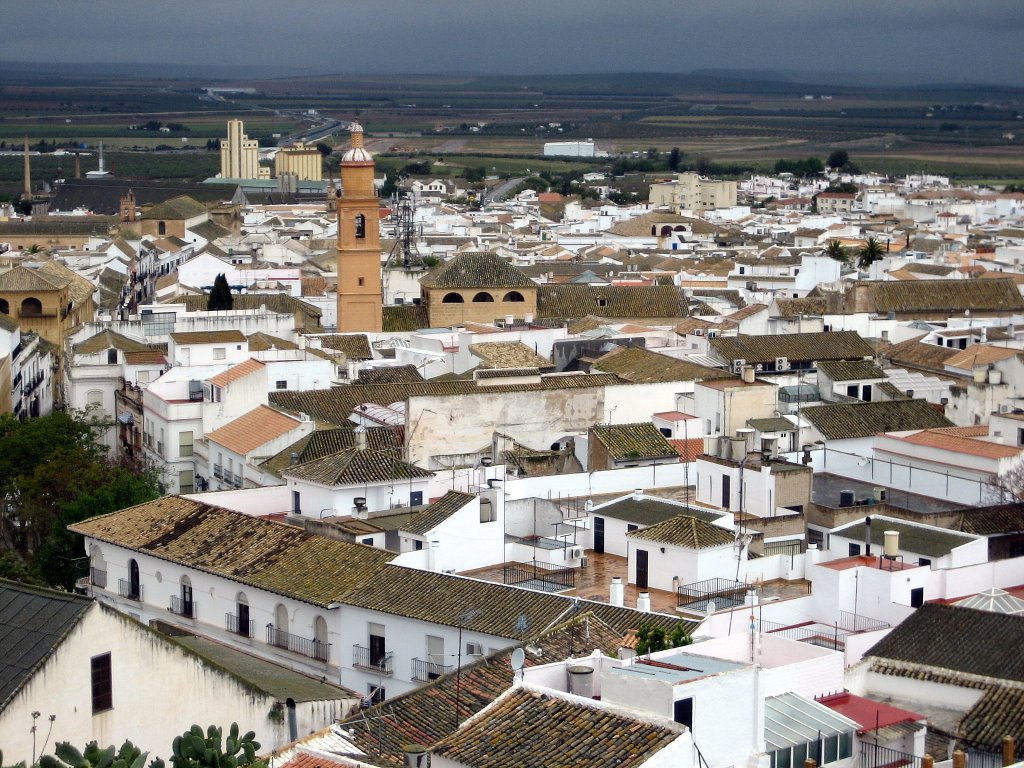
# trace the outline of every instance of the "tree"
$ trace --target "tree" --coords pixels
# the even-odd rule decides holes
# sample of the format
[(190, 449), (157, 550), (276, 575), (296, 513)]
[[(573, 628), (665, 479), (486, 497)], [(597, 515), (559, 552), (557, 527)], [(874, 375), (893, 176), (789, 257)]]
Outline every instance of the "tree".
[(224, 311), (231, 310), (233, 306), (233, 297), (224, 273), (219, 273), (215, 279), (213, 286), (208, 297), (208, 311)]
[(861, 270), (866, 270), (874, 263), (884, 257), (885, 251), (879, 241), (874, 237), (869, 237), (863, 246), (858, 250), (857, 257), (857, 267)]
[(839, 240), (833, 239), (828, 242), (824, 251), (824, 254), (830, 258), (840, 262), (847, 262), (849, 257), (846, 249)]
[(681, 164), (683, 152), (677, 147), (673, 147), (669, 155), (668, 164), (669, 169), (675, 172), (679, 170)]
[(332, 154), (333, 148), (328, 144), (324, 142), (320, 142), (316, 144), (316, 148), (324, 158), (328, 157)]
[(646, 655), (654, 652), (671, 648), (682, 647), (692, 643), (692, 637), (686, 631), (682, 623), (677, 624), (671, 632), (667, 632), (662, 628), (645, 623), (640, 625), (636, 633), (637, 641), (635, 649), (638, 655)]
[(846, 167), (849, 163), (849, 156), (847, 151), (843, 150), (834, 150), (829, 156), (826, 165), (833, 169), (840, 169)]
[(653, 160), (658, 159), (659, 153), (656, 147), (651, 147), (646, 150), (646, 158), (649, 160)]

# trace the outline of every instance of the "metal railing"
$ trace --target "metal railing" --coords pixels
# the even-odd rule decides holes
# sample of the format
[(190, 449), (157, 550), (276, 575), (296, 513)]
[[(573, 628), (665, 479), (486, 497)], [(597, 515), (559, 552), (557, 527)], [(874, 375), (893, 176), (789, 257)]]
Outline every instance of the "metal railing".
[(840, 629), (853, 633), (879, 630), (891, 627), (890, 623), (880, 620), (850, 612), (844, 611), (840, 611), (838, 625)]
[(712, 600), (717, 608), (731, 608), (744, 604), (747, 587), (745, 583), (718, 578), (687, 584), (677, 588), (677, 608), (697, 612), (706, 612)]
[(191, 599), (187, 600), (177, 595), (172, 595), (170, 599), (170, 612), (186, 618), (195, 618), (196, 613), (195, 608), (195, 602)]
[(213, 474), (216, 479), (223, 479), (222, 468), (220, 464), (213, 464)]
[(107, 571), (94, 568), (90, 568), (89, 576), (91, 585), (100, 588), (106, 588), (107, 582)]
[(353, 645), (353, 666), (375, 671), (381, 674), (388, 675), (393, 675), (393, 652), (387, 652), (377, 655), (372, 654), (370, 649), (366, 647), (358, 645)]
[(829, 625), (812, 622), (796, 625), (789, 625), (767, 621), (759, 621), (761, 632), (822, 647), (841, 651), (845, 649), (846, 641), (851, 633), (842, 630), (836, 625)]
[(452, 670), (455, 665), (446, 665), (422, 659), (414, 658), (411, 663), (411, 676), (413, 680), (428, 682), (436, 679)]
[(267, 644), (287, 650), (325, 663), (329, 661), (330, 643), (295, 635), (276, 628), (271, 624), (267, 624)]
[(136, 583), (134, 584), (128, 579), (119, 579), (119, 593), (120, 597), (127, 599), (141, 602), (142, 598), (142, 586)]
[(861, 742), (860, 762), (860, 768), (902, 768), (906, 766), (913, 768), (921, 768), (921, 758), (912, 754), (867, 742)]
[(545, 591), (560, 591), (575, 588), (575, 570), (571, 568), (547, 563), (540, 561), (531, 561), (526, 563), (514, 563), (503, 567), (503, 583), (514, 585), (533, 583)]
[(238, 616), (234, 614), (229, 613), (225, 615), (225, 629), (230, 632), (245, 637), (253, 638), (254, 626), (253, 620), (240, 620)]

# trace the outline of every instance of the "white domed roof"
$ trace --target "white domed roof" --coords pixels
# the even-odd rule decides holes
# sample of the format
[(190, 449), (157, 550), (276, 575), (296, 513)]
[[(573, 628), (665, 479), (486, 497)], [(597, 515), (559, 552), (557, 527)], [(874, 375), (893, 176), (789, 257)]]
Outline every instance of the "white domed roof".
[(341, 163), (352, 162), (360, 163), (367, 162), (372, 162), (372, 156), (363, 146), (363, 127), (357, 122), (352, 122), (349, 128), (351, 135), (351, 145), (349, 149), (345, 151), (342, 157)]

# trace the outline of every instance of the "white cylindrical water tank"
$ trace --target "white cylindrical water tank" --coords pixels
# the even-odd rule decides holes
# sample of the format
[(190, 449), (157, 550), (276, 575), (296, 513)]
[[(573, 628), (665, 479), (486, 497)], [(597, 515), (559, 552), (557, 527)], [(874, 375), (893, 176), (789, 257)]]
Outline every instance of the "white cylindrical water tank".
[(888, 558), (896, 558), (899, 553), (899, 531), (887, 530), (884, 533), (884, 555)]

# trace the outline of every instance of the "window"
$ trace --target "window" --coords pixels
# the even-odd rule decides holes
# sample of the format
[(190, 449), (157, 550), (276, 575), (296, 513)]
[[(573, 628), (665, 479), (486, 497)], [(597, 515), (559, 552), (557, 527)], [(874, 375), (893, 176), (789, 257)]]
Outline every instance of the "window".
[(852, 398), (857, 398), (858, 394), (858, 385), (854, 384), (852, 385), (848, 385), (846, 395)]
[(212, 355), (214, 360), (222, 360), (226, 359), (226, 348), (214, 348)]
[(112, 709), (112, 677), (111, 654), (107, 653), (91, 658), (91, 681), (92, 711), (93, 715)]
[(371, 704), (377, 704), (381, 703), (385, 700), (386, 696), (385, 688), (377, 685), (369, 684), (368, 687), (368, 699)]
[(0, 313), (7, 315), (10, 313), (9, 302), (5, 299), (0, 299)]
[(423, 504), (423, 491), (412, 491), (410, 494), (410, 500), (409, 502), (410, 506), (418, 506)]
[(917, 588), (912, 588), (910, 592), (910, 604), (912, 608), (917, 608), (922, 606), (924, 601), (923, 595), (924, 591), (923, 587), (919, 587)]
[(189, 469), (179, 471), (178, 477), (179, 493), (182, 494), (194, 493), (194, 470)]
[(355, 217), (355, 236), (357, 239), (361, 239), (365, 238), (366, 221), (364, 214), (357, 214)]
[(1017, 439), (1017, 445), (1024, 446), (1024, 428), (1018, 428)]
[(674, 721), (681, 724), (693, 731), (693, 698), (688, 698), (674, 702)]
[(493, 296), (489, 292), (482, 291), (475, 294), (472, 301), (475, 303), (482, 303), (493, 302), (494, 300)]
[(930, 558), (919, 558), (918, 563), (918, 567), (923, 567), (930, 566), (932, 562)]
[(287, 380), (277, 380), (275, 385), (277, 390), (283, 390), (287, 389)]
[(453, 292), (445, 294), (442, 300), (442, 303), (464, 303), (464, 299), (461, 294)]
[(165, 235), (167, 232), (166, 222), (161, 220), (158, 224), (158, 235)]
[(301, 506), (301, 500), (300, 491), (291, 491), (292, 499), (292, 513), (298, 515), (302, 515)]
[(859, 544), (851, 543), (850, 542), (848, 550), (848, 556), (859, 556), (861, 553), (861, 548)]
[(179, 457), (191, 457), (193, 454), (193, 431), (183, 431), (179, 433)]
[(87, 393), (87, 408), (95, 408), (97, 409), (102, 408), (103, 402), (103, 394), (101, 390), (92, 390)]
[(33, 316), (37, 317), (42, 315), (42, 303), (39, 299), (33, 298), (25, 298), (21, 305), (21, 316)]
[(358, 277), (357, 280), (357, 285), (362, 288), (365, 284), (365, 278), (363, 277)]
[(373, 623), (369, 623), (369, 649), (370, 665), (376, 667), (380, 666), (384, 661), (386, 654), (386, 648), (385, 629), (384, 625)]
[(425, 543), (421, 540), (414, 540), (414, 550), (419, 551), (423, 549), (423, 544)]
[(505, 302), (525, 302), (524, 295), (517, 291), (511, 291), (506, 293), (502, 300)]
[(116, 365), (118, 362), (118, 355), (116, 349), (107, 349), (107, 363), (111, 365)]

